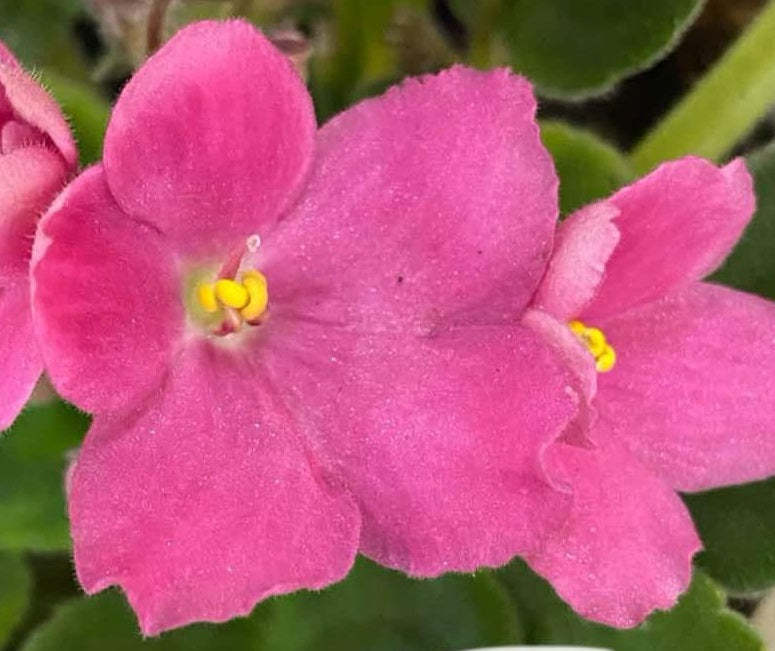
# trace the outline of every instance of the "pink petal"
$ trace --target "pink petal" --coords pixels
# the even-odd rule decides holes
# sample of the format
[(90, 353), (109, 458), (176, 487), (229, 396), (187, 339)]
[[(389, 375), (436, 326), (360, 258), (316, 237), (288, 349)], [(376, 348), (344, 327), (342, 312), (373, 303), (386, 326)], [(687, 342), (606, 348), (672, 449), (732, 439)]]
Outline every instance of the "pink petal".
[(200, 22), (181, 30), (137, 72), (119, 97), (105, 139), (104, 163), (109, 185), (119, 204), (127, 213), (152, 223), (185, 250), (210, 251), (270, 227), (295, 196), (311, 158), (315, 128), (314, 114), (306, 89), (290, 63), (268, 40), (245, 21)]
[(69, 167), (74, 168), (77, 164), (78, 157), (77, 150), (68, 125), (65, 120), (58, 105), (40, 84), (14, 63), (10, 63), (0, 60), (0, 87), (4, 92), (7, 101), (20, 121), (25, 122), (49, 136)]
[[(438, 75), (409, 80), (377, 99), (367, 100), (329, 122), (320, 132), (315, 166), (303, 197), (291, 215), (267, 239), (261, 268), (266, 268), (273, 296), (299, 302), (298, 309), (314, 310), (317, 318), (364, 324), (382, 329), (413, 322), (418, 330), (431, 330), (445, 318), (482, 323), (514, 321), (533, 295), (549, 254), (557, 212), (557, 182), (550, 157), (541, 144), (535, 119), (535, 100), (528, 82), (503, 70), (485, 73), (457, 66)], [(306, 292), (307, 304), (300, 306)]]
[(65, 182), (66, 170), (61, 158), (55, 153), (43, 147), (28, 147), (0, 156), (0, 287), (4, 280), (16, 282), (27, 276), (36, 223)]
[(550, 263), (533, 302), (535, 306), (561, 320), (568, 321), (579, 315), (585, 306), (593, 297), (602, 279), (606, 264), (620, 239), (619, 231), (612, 221), (619, 215), (619, 211), (612, 203), (598, 202), (575, 212), (558, 227), (556, 240)]
[(20, 67), (18, 62), (13, 54), (9, 48), (0, 40), (0, 64), (5, 65), (11, 67)]
[(23, 123), (18, 122), (10, 120), (0, 127), (0, 154), (7, 154), (17, 149), (30, 147), (32, 146), (45, 147), (47, 143), (47, 136), (35, 128)]
[(598, 409), (615, 433), (649, 467), (677, 490), (696, 490), (755, 480), (775, 473), (775, 411), (769, 398), (775, 393), (775, 303), (712, 284), (695, 283), (656, 302), (632, 310), (601, 325), (617, 353), (617, 366), (599, 378)]
[(183, 355), (168, 380), (146, 408), (125, 417), (97, 416), (78, 458), (71, 480), (70, 509), (77, 574), (89, 594), (118, 583), (126, 592), (146, 635), (197, 621), (223, 621), (249, 612), (261, 599), (303, 588), (321, 588), (344, 577), (356, 554), (359, 528), (358, 511), (348, 494), (330, 484), (313, 463), (300, 438), (295, 421), (246, 358), (235, 357), (233, 352), (201, 341)]
[(183, 328), (183, 308), (180, 294), (181, 284), (171, 253), (164, 248), (161, 235), (123, 214), (110, 195), (101, 166), (85, 172), (62, 193), (40, 224), (33, 257), (34, 309), (42, 353), (53, 383), (62, 395), (87, 411), (101, 412), (136, 403), (140, 396), (157, 385), (174, 351), (173, 344)]
[(37, 348), (33, 331), (29, 297), (29, 289), (26, 281), (14, 286), (0, 288), (0, 361), (0, 432), (10, 426), (27, 401), (42, 371), (42, 364)]
[(548, 531), (562, 522), (569, 497), (550, 486), (541, 466), (541, 450), (561, 433), (575, 413), (577, 399), (567, 385), (563, 367), (532, 331), (519, 327), (462, 328), (423, 338), (407, 334), (363, 334), (293, 320), (283, 321), (272, 316), (260, 355), (274, 380), (287, 392), (293, 407), (317, 434), (319, 457), (328, 457), (358, 501), (364, 517), (361, 551), (380, 563), (419, 576), (432, 576), (451, 571), (472, 571), (481, 566), (500, 566), (515, 555), (538, 545)]
[(751, 178), (741, 158), (719, 169), (703, 159), (689, 157), (664, 164), (642, 179), (616, 193), (609, 201), (621, 211), (615, 223), (621, 234), (621, 240), (607, 264), (604, 279), (586, 313), (591, 320), (615, 315), (632, 306), (644, 304), (692, 281), (698, 280), (709, 274), (721, 264), (741, 235), (753, 213), (755, 202)]
[(527, 556), (528, 564), (551, 582), (558, 594), (585, 618), (617, 627), (633, 627), (654, 610), (671, 608), (691, 580), (691, 559), (701, 546), (687, 510), (676, 494), (647, 470), (605, 431), (595, 431), (592, 436), (603, 444), (595, 451), (558, 443), (547, 451), (548, 466), (572, 487), (573, 495), (573, 511), (566, 524), (548, 542), (542, 552)]

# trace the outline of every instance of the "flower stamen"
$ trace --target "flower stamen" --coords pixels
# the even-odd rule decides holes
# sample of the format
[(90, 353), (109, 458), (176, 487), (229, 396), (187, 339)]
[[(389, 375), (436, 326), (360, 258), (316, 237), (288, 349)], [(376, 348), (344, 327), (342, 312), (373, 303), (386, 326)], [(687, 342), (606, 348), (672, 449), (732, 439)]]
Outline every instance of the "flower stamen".
[(568, 322), (568, 327), (587, 348), (595, 360), (596, 370), (600, 373), (604, 373), (610, 371), (614, 366), (616, 362), (616, 354), (614, 348), (609, 344), (605, 335), (600, 329), (586, 326), (583, 322), (576, 320)]
[(203, 282), (198, 285), (196, 291), (196, 298), (201, 308), (208, 314), (213, 314), (224, 309), (232, 315), (236, 312), (243, 321), (254, 324), (266, 310), (268, 303), (268, 295), (267, 282), (265, 276), (256, 270), (248, 270), (242, 273), (239, 281), (227, 278), (221, 278), (213, 282)]

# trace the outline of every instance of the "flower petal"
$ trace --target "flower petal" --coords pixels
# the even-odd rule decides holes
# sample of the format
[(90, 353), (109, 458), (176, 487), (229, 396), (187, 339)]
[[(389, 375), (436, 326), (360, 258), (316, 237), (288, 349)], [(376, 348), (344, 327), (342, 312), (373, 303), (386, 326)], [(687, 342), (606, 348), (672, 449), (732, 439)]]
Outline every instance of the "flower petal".
[(528, 82), (503, 70), (483, 73), (457, 66), (438, 75), (409, 80), (387, 92), (383, 97), (363, 102), (330, 121), (320, 132), (315, 166), (305, 192), (296, 209), (267, 239), (260, 265), (269, 278), (274, 298), (310, 299), (296, 308), (314, 311), (315, 317), (385, 329), (412, 322), (421, 330), (431, 329), (450, 314), (469, 323), (513, 322), (532, 297), (549, 255), (557, 212), (557, 182), (550, 157), (541, 144), (535, 119), (535, 100)]
[(751, 178), (742, 159), (737, 159), (721, 169), (700, 158), (688, 157), (677, 161), (663, 164), (652, 173), (618, 192), (608, 200), (621, 211), (615, 223), (621, 234), (621, 238), (606, 267), (604, 279), (595, 298), (585, 311), (586, 318), (593, 320), (615, 315), (631, 307), (657, 299), (669, 291), (705, 277), (721, 264), (741, 235), (753, 213), (755, 202)]
[(38, 82), (26, 73), (15, 61), (11, 62), (4, 61), (0, 54), (0, 89), (5, 92), (5, 97), (18, 118), (48, 135), (69, 167), (73, 168), (77, 165), (78, 153), (68, 125), (58, 105)]
[(10, 67), (19, 67), (19, 64), (15, 57), (9, 48), (0, 40), (0, 64), (6, 65)]
[(42, 366), (33, 331), (29, 297), (29, 288), (26, 281), (14, 287), (0, 287), (0, 358), (2, 364), (0, 371), (0, 432), (11, 425), (31, 394), (42, 371)]
[(303, 588), (320, 588), (342, 578), (352, 565), (358, 542), (359, 514), (350, 496), (328, 484), (309, 460), (291, 416), (253, 368), (231, 352), (200, 341), (184, 353), (161, 391), (144, 408), (128, 416), (97, 416), (72, 473), (69, 499), (77, 574), (89, 594), (118, 583), (126, 592), (146, 635), (197, 621), (222, 621), (247, 613), (263, 598)]
[(61, 158), (54, 152), (42, 147), (28, 147), (0, 156), (0, 287), (6, 282), (16, 282), (27, 277), (34, 233), (38, 220), (65, 182), (66, 170)]
[(606, 264), (620, 239), (619, 231), (613, 221), (619, 214), (618, 208), (609, 202), (597, 202), (577, 211), (560, 224), (549, 266), (533, 301), (535, 306), (561, 320), (568, 321), (578, 316), (586, 305), (594, 296), (598, 286), (602, 280)]
[(270, 319), (262, 357), (278, 386), (282, 386), (317, 436), (318, 457), (326, 458), (360, 503), (364, 518), (361, 551), (378, 562), (418, 576), (432, 576), (451, 571), (474, 571), (477, 567), (502, 565), (516, 554), (537, 546), (549, 530), (561, 523), (569, 497), (550, 486), (541, 467), (541, 452), (575, 415), (577, 398), (568, 391), (564, 367), (530, 330), (518, 326), (464, 328), (426, 338), (390, 334), (370, 335), (294, 322), (282, 323)]
[(245, 21), (200, 22), (181, 30), (135, 74), (119, 97), (106, 134), (104, 160), (108, 183), (118, 203), (127, 213), (152, 223), (185, 250), (210, 250), (270, 227), (294, 197), (311, 158), (315, 129), (314, 114), (307, 91), (289, 61), (268, 40)]
[(775, 473), (775, 411), (769, 397), (775, 394), (775, 304), (757, 297), (706, 283), (695, 283), (656, 302), (632, 310), (601, 325), (617, 352), (617, 366), (599, 378), (597, 405), (601, 415), (613, 429), (615, 434), (650, 468), (676, 489), (690, 491), (755, 480)]
[(52, 381), (60, 393), (83, 409), (94, 412), (108, 411), (131, 404), (158, 384), (173, 352), (173, 342), (183, 328), (181, 284), (170, 253), (165, 249), (158, 233), (126, 216), (111, 198), (101, 166), (85, 172), (62, 193), (40, 224), (33, 254), (34, 310), (42, 353)]
[(687, 510), (677, 495), (651, 473), (604, 431), (595, 431), (592, 436), (602, 443), (597, 449), (586, 449), (559, 443), (547, 450), (548, 467), (572, 487), (574, 508), (565, 526), (557, 531), (541, 552), (526, 556), (532, 568), (550, 581), (560, 596), (585, 618), (617, 627), (637, 626), (653, 609), (669, 609), (688, 586), (691, 578), (691, 559), (701, 546)]

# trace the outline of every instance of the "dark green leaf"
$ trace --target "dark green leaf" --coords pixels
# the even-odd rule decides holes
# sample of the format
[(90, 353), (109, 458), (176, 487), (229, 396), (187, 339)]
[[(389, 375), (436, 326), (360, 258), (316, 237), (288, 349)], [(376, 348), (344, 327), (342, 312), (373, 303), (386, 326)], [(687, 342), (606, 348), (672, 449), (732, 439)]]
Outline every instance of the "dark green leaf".
[(55, 402), (47, 405), (30, 406), (23, 412), (11, 429), (0, 437), (0, 548), (8, 549), (53, 550), (68, 549), (69, 540), (64, 499), (64, 481), (68, 452), (77, 446), (88, 424), (88, 418), (61, 402)]
[(762, 590), (775, 586), (775, 478), (764, 481), (740, 486), (729, 487), (683, 497), (689, 506), (702, 539), (705, 549), (698, 558), (698, 563), (712, 576), (730, 590), (742, 593)]
[(633, 179), (634, 174), (625, 157), (616, 149), (589, 131), (577, 128), (561, 122), (547, 121), (541, 123), (541, 136), (544, 144), (552, 155), (560, 178), (560, 210), (565, 216), (574, 210), (595, 200), (606, 197)]
[(741, 240), (722, 268), (714, 276), (714, 280), (740, 289), (758, 294), (768, 298), (775, 299), (775, 221), (775, 142), (764, 149), (749, 157), (747, 161), (754, 178), (757, 201), (757, 210), (751, 223)]
[(653, 614), (641, 627), (630, 630), (619, 630), (586, 621), (571, 611), (569, 607), (557, 597), (552, 588), (520, 562), (516, 562), (498, 573), (518, 605), (529, 641), (536, 644), (577, 644), (608, 648), (616, 651), (764, 651), (760, 639), (741, 617), (725, 608), (722, 592), (704, 575), (697, 570), (691, 587), (672, 611)]
[(703, 2), (699, 0), (503, 0), (499, 21), (512, 66), (533, 80), (542, 94), (561, 97), (584, 97), (602, 93), (621, 79), (649, 66), (667, 54), (697, 14)]
[(4, 647), (11, 634), (24, 615), (28, 607), (31, 594), (31, 578), (28, 568), (18, 556), (6, 553), (0, 551), (0, 648)]

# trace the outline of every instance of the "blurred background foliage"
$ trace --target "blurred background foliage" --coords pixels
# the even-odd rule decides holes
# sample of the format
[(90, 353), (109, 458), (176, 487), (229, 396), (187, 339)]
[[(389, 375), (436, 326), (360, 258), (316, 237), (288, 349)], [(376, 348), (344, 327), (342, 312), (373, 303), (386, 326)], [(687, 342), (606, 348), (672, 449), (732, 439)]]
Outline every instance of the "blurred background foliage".
[[(715, 280), (775, 299), (775, 154), (770, 107), (775, 99), (775, 64), (749, 44), (722, 59), (742, 33), (775, 24), (775, 7), (760, 0), (301, 0), (0, 0), (0, 36), (59, 99), (78, 138), (83, 166), (98, 160), (111, 103), (132, 71), (177, 28), (196, 19), (243, 16), (265, 30), (292, 59), (308, 81), (321, 122), (360, 99), (378, 93), (405, 76), (437, 70), (457, 62), (483, 67), (508, 65), (532, 78), (539, 96), (543, 138), (561, 177), (561, 209), (564, 214), (623, 185), (664, 157), (693, 150), (721, 160), (736, 154), (746, 155), (755, 177), (759, 206), (751, 228)], [(625, 651), (762, 649), (762, 641), (746, 620), (763, 594), (775, 586), (775, 479), (686, 497), (705, 544), (691, 588), (672, 612), (656, 614), (635, 631), (616, 631), (575, 617), (546, 584), (518, 561), (500, 571), (417, 582), (360, 559), (347, 581), (320, 593), (299, 593), (262, 603), (250, 617), (219, 626), (197, 625), (144, 642), (123, 597), (111, 591), (89, 599), (81, 595), (72, 575), (63, 488), (68, 459), (88, 427), (88, 418), (47, 394), (44, 386), (38, 399), (0, 440), (0, 649), (31, 651), (79, 651), (152, 649), (197, 651), (350, 649), (430, 651), (512, 643), (579, 643)], [(727, 76), (735, 79), (735, 55), (758, 94), (725, 108), (728, 93), (717, 91), (705, 124), (679, 144), (663, 118), (672, 107), (677, 120), (691, 90), (712, 78), (719, 61), (727, 61)], [(737, 127), (719, 138), (712, 119), (719, 112), (729, 124), (741, 110), (748, 111)]]

